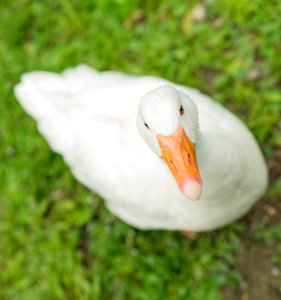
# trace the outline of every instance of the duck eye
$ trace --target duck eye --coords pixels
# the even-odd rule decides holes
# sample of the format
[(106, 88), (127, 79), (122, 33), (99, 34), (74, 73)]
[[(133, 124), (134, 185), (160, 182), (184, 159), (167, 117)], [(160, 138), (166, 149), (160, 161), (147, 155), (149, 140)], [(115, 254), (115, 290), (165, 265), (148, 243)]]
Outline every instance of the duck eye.
[(184, 113), (184, 109), (182, 105), (180, 105), (180, 110), (179, 108), (180, 114), (181, 115), (185, 114)]
[(144, 124), (146, 127), (146, 128), (150, 129), (148, 124), (144, 122)]

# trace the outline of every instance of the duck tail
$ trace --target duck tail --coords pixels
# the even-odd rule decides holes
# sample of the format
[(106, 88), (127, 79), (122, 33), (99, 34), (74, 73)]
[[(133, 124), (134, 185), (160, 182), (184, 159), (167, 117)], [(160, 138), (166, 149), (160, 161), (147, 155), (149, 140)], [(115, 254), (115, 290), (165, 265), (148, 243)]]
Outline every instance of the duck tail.
[(35, 71), (22, 75), (20, 82), (14, 88), (14, 93), (17, 99), (27, 113), (31, 115), (36, 120), (38, 125), (38, 129), (45, 137), (53, 150), (61, 154), (66, 155), (65, 150), (70, 151), (73, 145), (75, 138), (71, 125), (71, 112), (75, 105), (76, 96), (84, 90), (86, 85), (92, 84), (100, 78), (100, 73), (85, 65), (81, 65), (72, 69), (68, 69), (61, 74), (42, 71)]

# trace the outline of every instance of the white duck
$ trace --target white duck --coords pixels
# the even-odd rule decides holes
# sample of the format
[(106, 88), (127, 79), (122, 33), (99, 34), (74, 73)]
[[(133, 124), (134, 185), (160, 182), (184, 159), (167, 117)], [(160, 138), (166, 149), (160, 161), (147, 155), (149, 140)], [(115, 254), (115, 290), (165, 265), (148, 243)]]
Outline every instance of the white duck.
[(103, 197), (109, 210), (127, 223), (142, 229), (161, 229), (199, 231), (205, 231), (215, 229), (225, 225), (244, 215), (266, 190), (268, 178), (267, 168), (259, 148), (253, 136), (240, 120), (213, 100), (194, 89), (177, 85), (161, 78), (128, 76), (117, 72), (99, 72), (82, 64), (76, 68), (67, 70), (60, 75), (48, 72), (33, 72), (23, 75), (21, 82), (15, 88), (16, 97), (28, 113), (37, 119), (39, 130), (45, 137), (53, 150), (61, 154), (78, 180)]

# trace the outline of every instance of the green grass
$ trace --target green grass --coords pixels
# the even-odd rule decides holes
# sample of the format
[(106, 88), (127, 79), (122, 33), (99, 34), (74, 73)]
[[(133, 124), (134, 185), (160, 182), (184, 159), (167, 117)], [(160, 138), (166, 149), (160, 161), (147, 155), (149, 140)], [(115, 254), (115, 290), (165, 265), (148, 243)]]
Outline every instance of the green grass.
[[(104, 207), (102, 200), (77, 182), (59, 156), (53, 153), (37, 131), (35, 122), (26, 115), (13, 96), (12, 89), (22, 73), (37, 69), (57, 71), (84, 62), (100, 70), (108, 69), (143, 75), (147, 74), (161, 76), (181, 84), (193, 86), (210, 95), (241, 117), (255, 134), (267, 159), (273, 159), (276, 149), (281, 147), (280, 123), (281, 47), (280, 41), (281, 23), (281, 1), (256, 0), (252, 1), (241, 0), (233, 1), (226, 0), (206, 1), (206, 19), (196, 22), (188, 14), (198, 1), (132, 1), (128, 0), (102, 1), (51, 0), (39, 1), (20, 0), (14, 1), (3, 0), (0, 4), (0, 196), (0, 300), (22, 299), (167, 299), (221, 300), (220, 291), (224, 285), (237, 284), (241, 276), (234, 267), (236, 253), (242, 242), (240, 233), (248, 229), (237, 223), (217, 232), (202, 234), (195, 242), (186, 239), (176, 232), (143, 232), (132, 228), (111, 215)], [(281, 226), (277, 224), (273, 227), (263, 226), (259, 238), (279, 243)], [(268, 198), (280, 197), (280, 177), (274, 178)], [(280, 258), (275, 259), (276, 264), (281, 267)]]

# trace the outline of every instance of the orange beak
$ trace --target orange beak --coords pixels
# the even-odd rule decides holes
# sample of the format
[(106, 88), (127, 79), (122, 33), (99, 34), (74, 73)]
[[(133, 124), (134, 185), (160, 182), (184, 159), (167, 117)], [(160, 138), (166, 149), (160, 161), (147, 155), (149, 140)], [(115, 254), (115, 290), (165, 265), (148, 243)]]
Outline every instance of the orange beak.
[(160, 147), (162, 152), (162, 156), (164, 160), (173, 174), (177, 182), (182, 193), (192, 200), (198, 200), (200, 197), (203, 184), (200, 176), (197, 164), (195, 150), (195, 145), (189, 140), (181, 126), (178, 126), (175, 132), (171, 135), (167, 136), (159, 134), (157, 136)]

